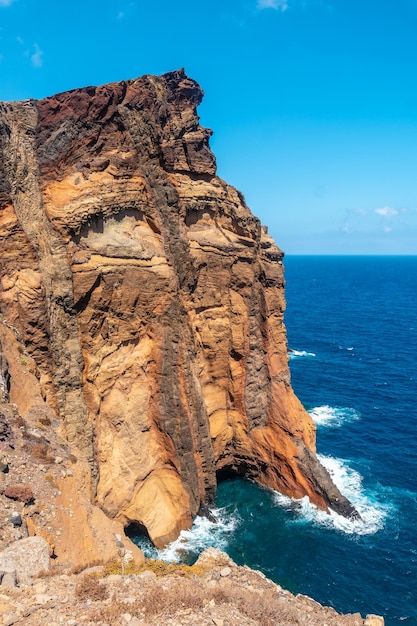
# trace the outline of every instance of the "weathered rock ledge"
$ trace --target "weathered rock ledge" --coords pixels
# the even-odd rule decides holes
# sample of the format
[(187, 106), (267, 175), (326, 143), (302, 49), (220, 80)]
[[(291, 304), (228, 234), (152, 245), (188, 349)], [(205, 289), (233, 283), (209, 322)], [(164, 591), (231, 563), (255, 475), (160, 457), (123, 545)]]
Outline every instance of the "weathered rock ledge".
[[(215, 160), (207, 142), (212, 132), (200, 126), (196, 109), (202, 98), (201, 88), (181, 70), (160, 77), (148, 76), (111, 85), (79, 89), (42, 100), (0, 104), (0, 319), (1, 390), (4, 402), (4, 423), (23, 419), (21, 427), (36, 463), (46, 465), (51, 487), (57, 491), (55, 521), (49, 523), (58, 562), (74, 558), (68, 547), (85, 535), (78, 555), (100, 553), (108, 535), (123, 534), (123, 528), (132, 523), (146, 530), (156, 545), (161, 547), (190, 525), (199, 508), (213, 504), (218, 480), (232, 473), (251, 478), (293, 497), (307, 496), (321, 509), (331, 508), (347, 516), (356, 514), (315, 458), (315, 426), (291, 390), (284, 323), (283, 254), (248, 208), (241, 194), (215, 175)], [(31, 534), (45, 533), (41, 512), (29, 509), (26, 515)]]
[(340, 615), (334, 609), (322, 606), (304, 595), (295, 596), (265, 578), (262, 574), (246, 567), (239, 567), (225, 554), (211, 548), (201, 555), (196, 565), (191, 568), (168, 567), (150, 562), (140, 573), (108, 573), (97, 567), (77, 575), (50, 576), (16, 588), (0, 588), (0, 618), (2, 625), (23, 624), (27, 626), (78, 626), (158, 626), (162, 623), (166, 626), (190, 625), (199, 626), (285, 626), (320, 626), (384, 626), (383, 618), (371, 615), (364, 620), (360, 614)]

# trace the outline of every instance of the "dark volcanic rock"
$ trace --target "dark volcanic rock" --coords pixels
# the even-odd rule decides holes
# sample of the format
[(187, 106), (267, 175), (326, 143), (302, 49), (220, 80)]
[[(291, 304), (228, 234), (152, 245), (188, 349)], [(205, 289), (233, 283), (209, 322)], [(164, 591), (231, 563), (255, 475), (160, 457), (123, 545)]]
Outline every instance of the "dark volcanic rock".
[[(5, 413), (0, 410), (0, 444), (7, 445), (7, 447), (13, 447), (14, 439), (12, 431), (8, 423)], [(6, 471), (3, 467), (0, 471)]]

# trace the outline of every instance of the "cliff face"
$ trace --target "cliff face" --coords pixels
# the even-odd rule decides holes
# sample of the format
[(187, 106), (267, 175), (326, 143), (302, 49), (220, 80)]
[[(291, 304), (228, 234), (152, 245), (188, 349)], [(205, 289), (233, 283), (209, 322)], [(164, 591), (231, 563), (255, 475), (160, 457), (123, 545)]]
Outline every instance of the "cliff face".
[[(203, 95), (198, 85), (180, 70), (160, 77), (146, 76), (132, 81), (71, 91), (42, 100), (0, 104), (0, 230), (1, 314), (25, 358), (31, 360), (39, 394), (27, 393), (23, 374), (8, 375), (9, 397), (23, 416), (32, 417), (43, 401), (58, 416), (64, 436), (90, 464), (94, 499), (110, 517), (145, 527), (155, 544), (161, 547), (189, 525), (200, 508), (213, 503), (218, 478), (232, 474), (246, 476), (296, 498), (306, 495), (321, 509), (330, 507), (348, 516), (355, 513), (315, 458), (315, 426), (291, 391), (283, 317), (284, 303), (283, 255), (246, 205), (241, 194), (215, 175), (215, 159), (208, 146), (210, 131), (200, 127), (196, 109)], [(16, 358), (3, 334), (3, 360)]]

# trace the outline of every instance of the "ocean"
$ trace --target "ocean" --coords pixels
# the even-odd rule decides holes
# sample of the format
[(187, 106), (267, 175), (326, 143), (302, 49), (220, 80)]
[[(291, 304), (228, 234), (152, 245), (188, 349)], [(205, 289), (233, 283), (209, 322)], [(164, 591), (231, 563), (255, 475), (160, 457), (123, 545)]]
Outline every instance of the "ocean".
[(147, 555), (192, 562), (204, 548), (213, 545), (225, 551), (237, 562), (260, 570), (273, 580), (294, 593), (303, 593), (341, 612), (375, 613), (384, 616), (386, 626), (402, 625), (417, 626), (417, 287), (417, 257), (288, 256), (284, 258), (287, 302), (286, 322), (293, 389), (317, 424), (317, 449), (321, 459), (344, 494), (355, 504), (364, 521), (352, 523), (334, 514), (330, 515), (318, 511), (305, 500), (295, 501), (241, 479), (229, 480), (219, 485), (216, 503), (217, 525), (198, 517), (192, 529), (159, 553), (142, 538), (136, 539)]

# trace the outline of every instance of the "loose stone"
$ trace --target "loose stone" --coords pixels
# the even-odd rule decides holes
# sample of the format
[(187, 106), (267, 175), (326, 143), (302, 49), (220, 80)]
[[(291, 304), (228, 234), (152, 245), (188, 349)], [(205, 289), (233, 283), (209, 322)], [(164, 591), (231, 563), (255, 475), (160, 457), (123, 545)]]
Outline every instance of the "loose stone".
[(231, 570), (232, 571), (230, 567), (224, 567), (220, 572), (220, 576), (225, 577), (229, 576), (231, 574)]

